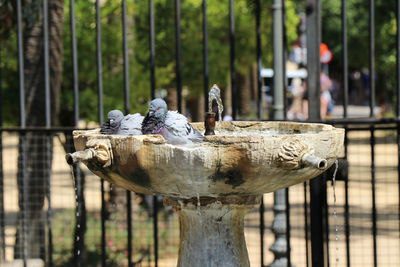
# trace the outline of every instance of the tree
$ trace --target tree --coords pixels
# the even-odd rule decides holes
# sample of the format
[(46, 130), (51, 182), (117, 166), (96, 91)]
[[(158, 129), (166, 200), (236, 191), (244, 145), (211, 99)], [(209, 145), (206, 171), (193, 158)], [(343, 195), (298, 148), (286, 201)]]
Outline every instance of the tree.
[[(394, 72), (396, 65), (396, 3), (392, 1), (379, 0), (374, 1), (375, 9), (375, 52), (376, 82), (377, 103), (385, 101), (389, 104), (393, 104), (395, 99), (395, 91), (396, 82)], [(369, 2), (360, 0), (348, 0), (347, 5), (348, 45), (348, 65), (350, 71), (360, 71), (369, 67)], [(334, 54), (333, 60), (330, 64), (330, 71), (333, 76), (340, 79), (342, 78), (342, 62), (341, 57), (342, 53), (341, 22), (341, 5), (340, 1), (332, 1), (324, 0), (322, 3), (322, 41), (328, 45)], [(369, 101), (365, 98), (364, 101)]]
[[(52, 138), (36, 132), (29, 132), (20, 137), (19, 154), (18, 182), (20, 211), (18, 215), (18, 225), (25, 227), (19, 227), (16, 236), (15, 257), (20, 258), (24, 252), (28, 258), (39, 258), (46, 259), (45, 250), (45, 215), (42, 211), (47, 192), (47, 178), (50, 174), (52, 157)], [(25, 117), (27, 126), (45, 126), (45, 97), (43, 33), (43, 20), (42, 7), (40, 1), (26, 1), (23, 6), (24, 28), (23, 40), (24, 56), (25, 98)], [(49, 64), (51, 96), (49, 100), (51, 104), (51, 118), (57, 118), (59, 106), (59, 96), (62, 79), (62, 66), (63, 48), (62, 35), (64, 2), (52, 0), (48, 3), (49, 25)], [(5, 1), (1, 7), (4, 15), (1, 19), (2, 24), (9, 26), (0, 32), (3, 42), (5, 37), (16, 34), (12, 30), (16, 20), (12, 15), (15, 9), (15, 1)], [(8, 81), (7, 85), (13, 83)]]
[[(203, 47), (201, 1), (183, 1), (181, 7), (182, 75), (183, 79), (182, 83), (189, 91), (189, 98), (196, 98), (202, 95), (203, 81), (202, 47)], [(229, 1), (209, 1), (207, 13), (208, 19), (208, 53), (210, 80), (210, 86), (215, 83), (223, 90), (227, 88), (230, 75), (229, 19)], [(173, 1), (155, 1), (156, 60), (157, 88), (166, 88), (175, 87), (175, 50), (174, 5)], [(255, 21), (255, 1), (235, 1), (235, 39), (236, 69), (239, 77), (238, 82), (246, 80), (240, 77), (248, 77), (251, 66), (256, 62)], [(148, 37), (149, 27), (147, 19), (148, 7), (142, 0), (135, 3), (137, 7), (136, 28), (136, 59), (139, 63), (140, 73), (148, 74), (149, 67), (148, 60)], [(272, 60), (271, 31), (272, 19), (269, 14), (271, 9), (270, 2), (262, 2), (261, 14), (262, 22), (261, 34), (262, 40), (263, 62), (265, 66), (271, 65)], [(297, 19), (288, 20), (288, 39), (291, 44), (297, 37), (296, 28), (299, 20)], [(289, 0), (287, 7), (289, 13), (295, 17), (294, 6)], [(238, 89), (243, 87), (244, 83), (239, 83)], [(224, 105), (231, 105), (226, 101)], [(201, 120), (204, 118), (196, 118)]]
[[(102, 48), (103, 62), (104, 103), (105, 111), (115, 108), (123, 109), (123, 86), (121, 18), (121, 1), (106, 1), (101, 7)], [(148, 15), (149, 10), (147, 1), (135, 1), (135, 3), (128, 2), (128, 13), (133, 14), (133, 20), (129, 20), (129, 43), (131, 90), (131, 103), (135, 112), (145, 112), (147, 108), (147, 102), (150, 98), (149, 31)], [(196, 0), (182, 1), (181, 6), (182, 79), (183, 88), (188, 92), (187, 98), (195, 99), (202, 95), (203, 82), (202, 43), (202, 16), (201, 9), (202, 1)], [(87, 2), (77, 2), (76, 9), (79, 58), (79, 79), (81, 116), (90, 120), (97, 120), (97, 103), (93, 100), (97, 94), (95, 60), (95, 49), (94, 14), (93, 3)], [(156, 88), (176, 89), (175, 58), (175, 9), (173, 1), (158, 0), (154, 1), (156, 45)], [(208, 5), (208, 23), (210, 83), (216, 83), (223, 89), (227, 87), (229, 76), (229, 39), (228, 0), (218, 2), (210, 1)], [(236, 51), (236, 66), (238, 75), (249, 76), (249, 70), (255, 61), (255, 32), (254, 1), (235, 1)], [(271, 8), (269, 2), (262, 2), (262, 26), (263, 62), (266, 67), (272, 63), (271, 30), (272, 19), (269, 13)], [(73, 104), (71, 78), (71, 53), (70, 48), (65, 46), (63, 92), (62, 101), (68, 110), (72, 110)], [(299, 21), (292, 1), (287, 2), (287, 11), (290, 16), (287, 24), (289, 45), (297, 39), (296, 27)], [(69, 43), (70, 34), (64, 34), (64, 42)]]
[[(72, 53), (70, 43), (69, 18), (64, 19), (64, 13), (68, 14), (69, 8), (68, 1), (49, 1), (50, 31), (50, 71), (52, 96), (52, 125), (73, 126)], [(25, 75), (26, 83), (26, 118), (28, 126), (42, 126), (44, 121), (42, 23), (40, 0), (23, 0), (24, 26)], [(127, 1), (128, 7), (129, 68), (130, 76), (132, 112), (146, 113), (150, 93), (148, 2), (144, 1)], [(101, 1), (102, 52), (104, 96), (104, 110), (123, 109), (123, 68), (121, 10), (121, 0), (117, 1)], [(95, 31), (95, 10), (93, 1), (76, 1), (76, 31), (77, 35), (80, 96), (79, 100), (80, 116), (88, 121), (98, 121)], [(203, 82), (202, 39), (202, 25), (201, 0), (181, 1), (182, 80), (183, 90), (188, 93), (186, 98), (201, 109), (204, 107), (196, 100), (202, 95)], [(18, 68), (15, 23), (15, 0), (2, 0), (0, 4), (0, 32), (1, 50), (5, 52), (0, 65), (3, 71), (4, 100), (4, 122), (9, 125), (18, 125)], [(227, 89), (229, 81), (229, 0), (208, 1), (208, 24), (210, 84), (217, 83), (223, 90)], [(157, 89), (175, 90), (176, 85), (175, 62), (175, 39), (174, 2), (167, 0), (155, 0), (156, 56), (156, 65)], [(31, 220), (39, 219), (45, 198), (46, 178), (51, 156), (44, 151), (46, 139), (42, 140), (38, 135), (31, 133), (26, 136), (27, 169), (20, 168), (19, 180), (23, 182), (23, 171), (29, 170), (25, 177), (29, 177), (28, 195), (24, 197), (31, 203), (37, 203), (29, 207)], [(238, 88), (248, 88), (249, 70), (256, 62), (255, 47), (255, 0), (245, 1), (235, 1), (235, 13), (236, 67), (239, 82), (244, 81)], [(272, 62), (270, 1), (262, 1), (262, 26), (261, 33), (263, 49), (263, 66), (269, 66)], [(296, 29), (298, 20), (292, 0), (287, 2), (288, 19), (287, 24), (289, 44), (297, 39)], [(40, 231), (44, 232), (43, 224), (38, 222), (39, 232), (34, 233), (29, 241), (36, 244), (46, 244), (38, 235)], [(43, 250), (31, 250), (30, 256), (43, 257)], [(192, 115), (199, 114), (196, 110), (191, 110)], [(22, 145), (20, 162), (23, 162)]]

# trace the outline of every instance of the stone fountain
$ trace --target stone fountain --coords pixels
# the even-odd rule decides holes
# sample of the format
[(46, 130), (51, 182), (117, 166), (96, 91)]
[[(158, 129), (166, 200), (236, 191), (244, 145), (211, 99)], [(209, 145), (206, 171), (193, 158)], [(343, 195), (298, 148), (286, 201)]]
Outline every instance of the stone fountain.
[[(223, 122), (215, 130), (215, 135), (206, 135), (202, 144), (176, 145), (167, 144), (163, 136), (155, 135), (123, 136), (117, 135), (100, 135), (99, 129), (86, 131), (74, 131), (74, 143), (77, 152), (65, 156), (70, 164), (82, 160), (93, 173), (113, 184), (135, 192), (163, 196), (164, 204), (172, 206), (179, 215), (180, 225), (180, 242), (178, 266), (250, 266), (244, 235), (244, 216), (255, 205), (259, 204), (263, 194), (298, 184), (317, 176), (333, 164), (336, 158), (343, 156), (344, 130), (335, 128), (329, 125), (287, 122), (236, 122)], [(192, 123), (195, 128), (204, 132), (204, 123)]]

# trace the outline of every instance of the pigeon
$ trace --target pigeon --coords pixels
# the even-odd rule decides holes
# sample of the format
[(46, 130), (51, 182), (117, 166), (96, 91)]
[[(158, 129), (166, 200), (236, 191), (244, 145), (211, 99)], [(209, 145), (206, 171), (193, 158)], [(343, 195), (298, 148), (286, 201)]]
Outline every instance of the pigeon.
[(163, 136), (167, 141), (167, 143), (174, 144), (188, 144), (195, 143), (203, 141), (203, 135), (189, 124), (186, 117), (176, 111), (168, 111), (166, 102), (159, 98), (158, 98), (151, 101), (149, 105), (149, 110), (147, 114), (142, 123), (142, 134), (159, 134)]
[(124, 116), (122, 112), (118, 110), (113, 110), (108, 113), (108, 121), (102, 124), (100, 132), (102, 134), (106, 134), (111, 135), (115, 134), (126, 135), (142, 135), (141, 129), (141, 125), (144, 117), (139, 114), (140, 113), (130, 114)]

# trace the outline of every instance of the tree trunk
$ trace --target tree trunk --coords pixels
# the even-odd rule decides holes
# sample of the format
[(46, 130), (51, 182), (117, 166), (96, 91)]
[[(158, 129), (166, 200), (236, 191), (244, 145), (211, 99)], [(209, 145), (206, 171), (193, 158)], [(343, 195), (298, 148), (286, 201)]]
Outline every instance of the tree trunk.
[(245, 119), (247, 118), (251, 111), (251, 98), (252, 94), (251, 85), (251, 72), (248, 73), (250, 74), (245, 75), (241, 75), (239, 72), (237, 75), (238, 79), (238, 84), (237, 88), (239, 97), (239, 106), (241, 118)]
[[(51, 173), (52, 153), (52, 136), (34, 132), (29, 132), (20, 137), (19, 152), (18, 184), (19, 194), (19, 208), (18, 223), (19, 227), (15, 247), (15, 258), (39, 258), (46, 259), (46, 243), (45, 236), (46, 214), (43, 210), (45, 199), (49, 193), (48, 182)], [(35, 22), (25, 28), (24, 41), (24, 60), (26, 120), (26, 126), (45, 126), (45, 95), (43, 36), (42, 13)], [(49, 22), (49, 48), (51, 120), (53, 125), (57, 118), (59, 107), (59, 95), (62, 79), (63, 47), (62, 36), (64, 0), (49, 0), (48, 6)]]
[[(203, 122), (205, 120), (205, 116), (204, 103), (206, 101), (204, 96), (202, 93), (197, 99), (197, 104), (196, 111), (197, 109), (196, 115), (193, 115), (193, 121), (198, 122)], [(208, 99), (207, 100), (208, 102)]]
[(167, 89), (167, 94), (166, 101), (168, 108), (168, 110), (176, 110), (178, 109), (177, 100), (177, 92), (176, 88), (172, 87), (168, 88)]

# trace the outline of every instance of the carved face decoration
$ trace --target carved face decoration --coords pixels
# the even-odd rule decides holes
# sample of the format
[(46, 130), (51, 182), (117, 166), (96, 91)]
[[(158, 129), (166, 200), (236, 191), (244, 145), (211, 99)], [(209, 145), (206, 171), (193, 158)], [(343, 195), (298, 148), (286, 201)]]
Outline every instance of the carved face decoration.
[(124, 116), (122, 112), (118, 110), (113, 110), (108, 113), (108, 119), (111, 126), (112, 127), (114, 128), (119, 127), (120, 124)]

